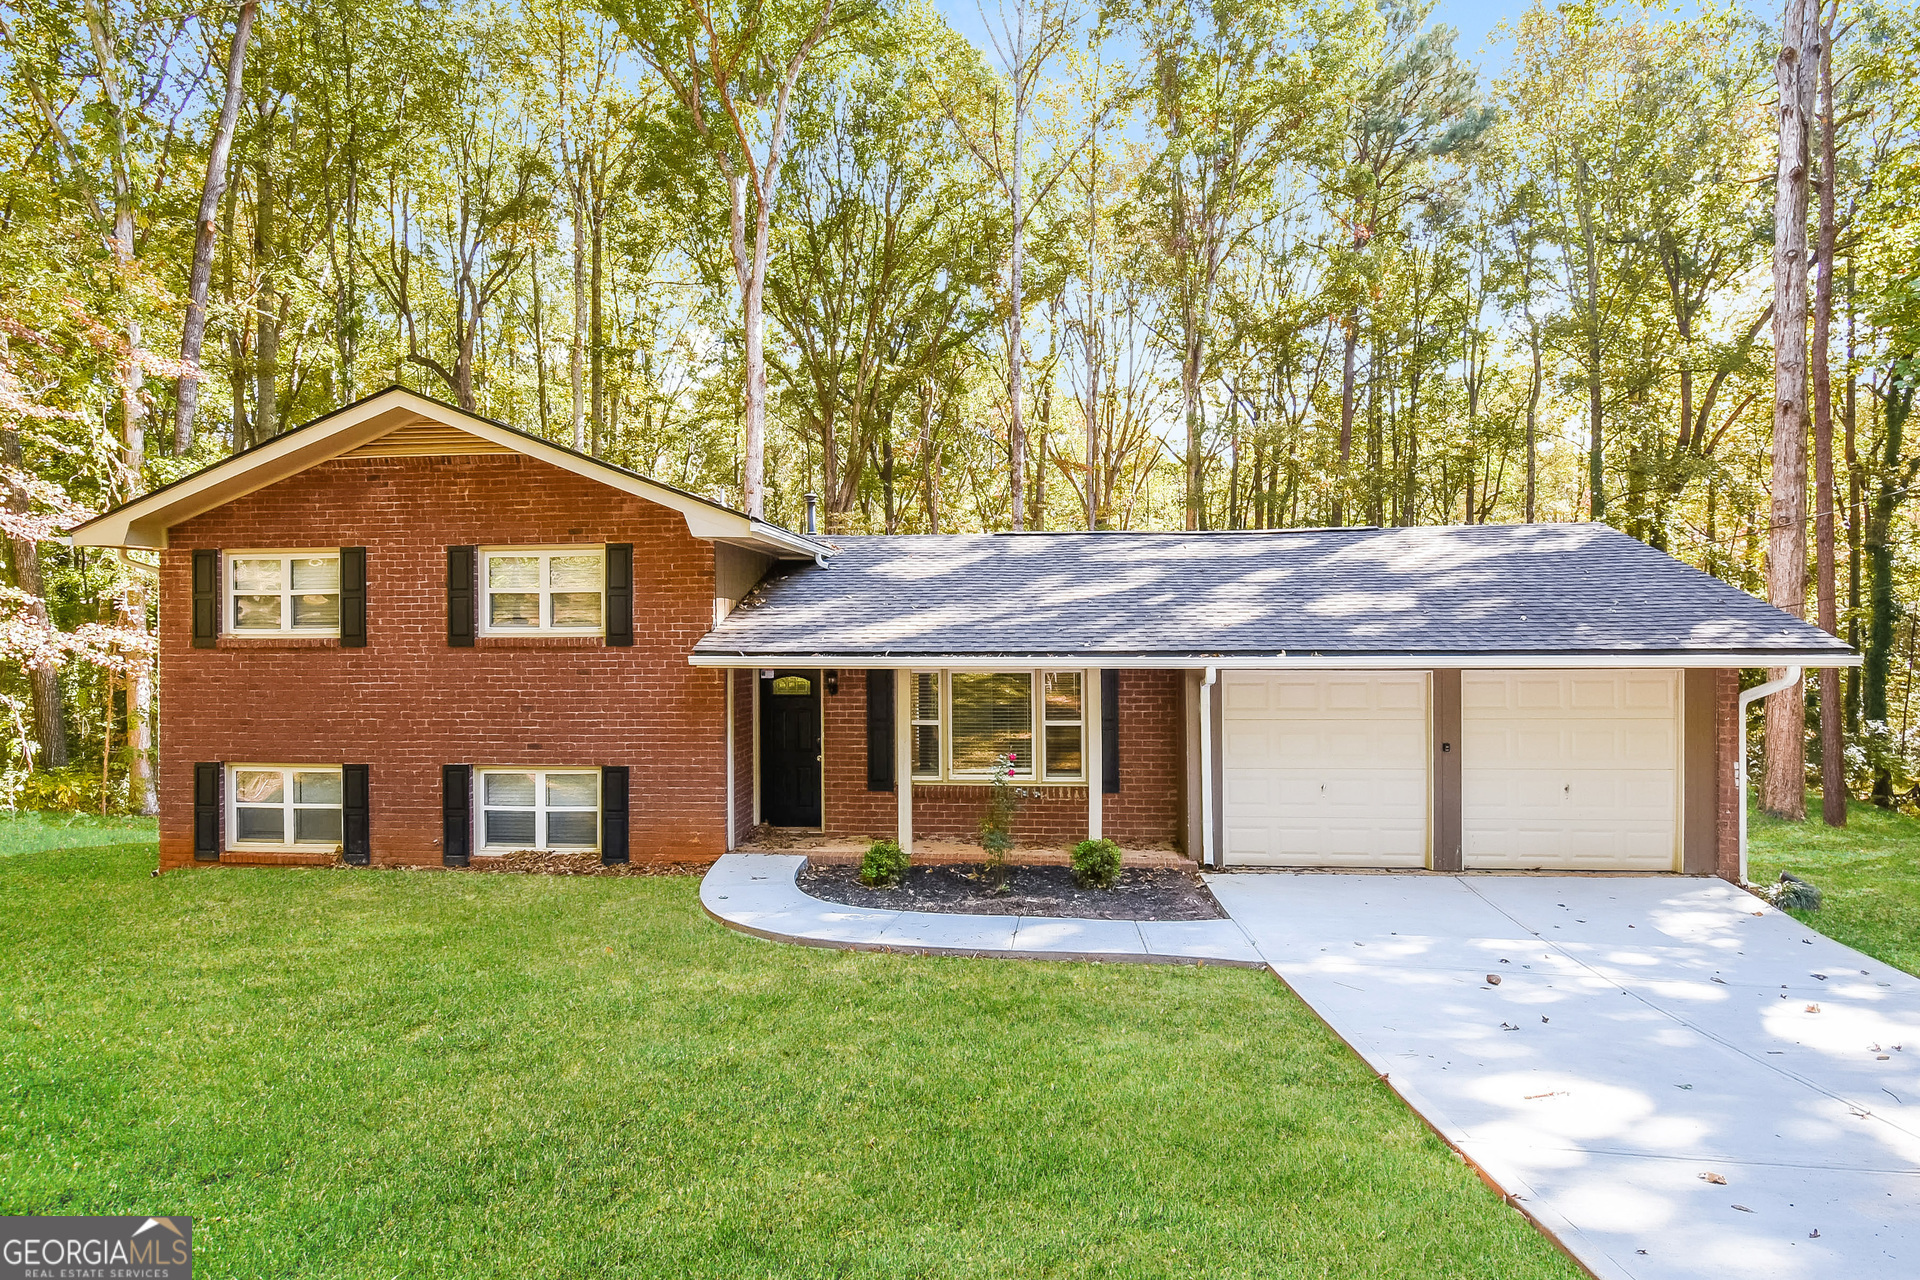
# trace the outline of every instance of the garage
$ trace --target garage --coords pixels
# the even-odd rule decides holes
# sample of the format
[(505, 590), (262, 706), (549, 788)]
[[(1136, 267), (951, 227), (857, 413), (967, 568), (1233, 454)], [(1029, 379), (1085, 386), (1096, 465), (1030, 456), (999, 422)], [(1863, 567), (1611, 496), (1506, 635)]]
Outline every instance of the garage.
[(1227, 866), (1425, 867), (1429, 849), (1428, 716), (1429, 679), (1426, 672), (1317, 672), (1229, 671), (1221, 672), (1222, 836)]
[(1664, 670), (1464, 671), (1461, 677), (1461, 850), (1466, 869), (1525, 869), (1667, 871), (1680, 869), (1680, 672)]

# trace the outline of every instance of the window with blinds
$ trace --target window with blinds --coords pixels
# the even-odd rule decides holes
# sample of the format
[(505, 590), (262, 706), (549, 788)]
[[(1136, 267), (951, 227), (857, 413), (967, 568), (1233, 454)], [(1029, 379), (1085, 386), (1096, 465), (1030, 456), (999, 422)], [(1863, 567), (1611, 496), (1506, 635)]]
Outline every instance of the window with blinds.
[(910, 709), (912, 741), (912, 772), (915, 777), (938, 778), (941, 774), (941, 678), (938, 672), (917, 672), (912, 674), (912, 700)]
[(1044, 673), (1044, 718), (1045, 774), (1048, 779), (1079, 780), (1084, 776), (1084, 720), (1083, 675), (1078, 671)]
[(951, 772), (957, 776), (985, 776), (994, 770), (997, 758), (1005, 754), (1014, 758), (1013, 776), (1027, 778), (1034, 776), (1033, 739), (1033, 678), (1030, 672), (952, 673), (951, 677)]

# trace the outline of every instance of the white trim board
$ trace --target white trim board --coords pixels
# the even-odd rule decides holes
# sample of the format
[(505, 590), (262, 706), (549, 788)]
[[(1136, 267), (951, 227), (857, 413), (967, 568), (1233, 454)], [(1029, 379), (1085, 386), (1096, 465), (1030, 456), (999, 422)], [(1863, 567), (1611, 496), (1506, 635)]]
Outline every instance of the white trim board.
[(1859, 667), (1864, 659), (1858, 654), (1810, 654), (1727, 651), (1620, 653), (1598, 652), (1533, 653), (1490, 651), (1475, 653), (1248, 655), (1219, 656), (1202, 653), (1167, 655), (1077, 653), (1006, 656), (951, 654), (823, 654), (796, 655), (690, 654), (688, 661), (694, 667), (901, 667), (974, 671), (1072, 668), (1165, 669), (1428, 670), (1439, 669), (1709, 669), (1799, 666), (1810, 669)]

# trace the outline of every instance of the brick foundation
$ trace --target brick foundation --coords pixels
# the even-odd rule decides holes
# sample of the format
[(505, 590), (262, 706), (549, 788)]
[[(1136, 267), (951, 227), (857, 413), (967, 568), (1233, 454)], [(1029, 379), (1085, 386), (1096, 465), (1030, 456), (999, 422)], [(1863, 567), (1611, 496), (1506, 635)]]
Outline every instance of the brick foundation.
[(1743, 767), (1743, 727), (1739, 722), (1740, 673), (1736, 668), (1716, 671), (1716, 727), (1718, 774), (1716, 837), (1716, 875), (1737, 883), (1739, 876), (1739, 803), (1738, 770)]

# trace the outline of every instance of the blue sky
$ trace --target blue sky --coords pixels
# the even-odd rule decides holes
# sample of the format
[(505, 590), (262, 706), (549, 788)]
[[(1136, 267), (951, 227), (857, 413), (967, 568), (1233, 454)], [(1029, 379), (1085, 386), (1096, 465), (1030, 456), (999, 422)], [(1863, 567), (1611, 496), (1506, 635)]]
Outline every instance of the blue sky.
[[(1434, 9), (1433, 19), (1454, 27), (1460, 34), (1455, 46), (1468, 60), (1478, 63), (1488, 77), (1503, 70), (1506, 59), (1503, 50), (1486, 50), (1491, 33), (1501, 22), (1518, 16), (1528, 7), (1524, 0), (1439, 0)], [(956, 29), (984, 48), (988, 47), (981, 17), (982, 3), (990, 17), (998, 14), (999, 0), (936, 0), (939, 8)], [(1672, 0), (1671, 7), (1677, 13), (1693, 12), (1698, 8), (1694, 0)]]

